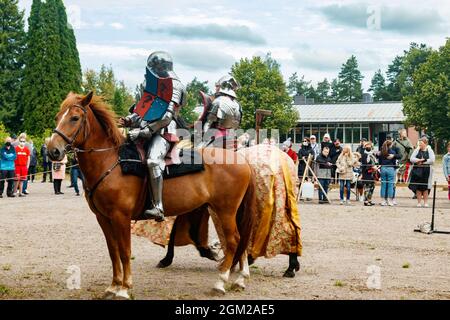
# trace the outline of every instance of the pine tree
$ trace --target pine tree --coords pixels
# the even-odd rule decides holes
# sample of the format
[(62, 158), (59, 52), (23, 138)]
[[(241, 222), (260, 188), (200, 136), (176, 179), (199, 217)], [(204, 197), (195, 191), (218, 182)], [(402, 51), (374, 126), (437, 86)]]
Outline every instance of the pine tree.
[(328, 99), (332, 102), (339, 102), (339, 94), (341, 89), (340, 87), (340, 83), (338, 79), (333, 79), (331, 85), (331, 92), (330, 99)]
[(363, 94), (361, 82), (363, 78), (358, 68), (358, 63), (356, 57), (352, 55), (342, 66), (341, 70), (338, 77), (340, 85), (338, 97), (339, 101), (350, 102), (358, 102), (362, 100), (362, 94)]
[(24, 127), (27, 132), (33, 134), (40, 134), (47, 129), (55, 127), (54, 117), (59, 110), (59, 106), (70, 90), (80, 92), (81, 73), (78, 54), (73, 30), (69, 29), (64, 6), (60, 0), (48, 0), (44, 2), (37, 0), (33, 0), (31, 12), (29, 19), (29, 28), (27, 36), (27, 50), (25, 54), (25, 64), (24, 77), (22, 89), (24, 116)]
[(373, 100), (376, 101), (385, 101), (389, 98), (388, 97), (385, 79), (381, 71), (382, 70), (378, 70), (374, 75), (371, 82), (371, 85), (368, 91), (372, 91), (373, 93)]
[(59, 75), (61, 91), (61, 99), (65, 98), (68, 92), (72, 91), (75, 92), (79, 92), (82, 79), (82, 76), (79, 55), (76, 45), (76, 39), (72, 28), (68, 23), (66, 10), (62, 0), (47, 0), (53, 6), (56, 8), (58, 16), (58, 25), (60, 41), (60, 50), (61, 62), (59, 66)]
[(27, 36), (27, 50), (25, 56), (25, 62), (24, 77), (22, 89), (24, 114), (24, 129), (31, 134), (41, 134), (45, 129), (54, 127), (54, 122), (53, 120), (61, 102), (59, 81), (58, 76), (58, 64), (60, 63), (59, 46), (59, 38), (57, 26), (57, 12), (54, 7), (47, 3), (42, 2), (38, 0), (33, 0), (29, 22), (29, 28)]
[(296, 72), (291, 75), (288, 80), (288, 84), (287, 88), (290, 95), (295, 96), (304, 95), (306, 96), (308, 89), (309, 84), (310, 86), (310, 81), (306, 81), (304, 75), (302, 75), (300, 79), (297, 73), (298, 72)]
[(20, 89), (20, 81), (22, 77), (23, 67), (23, 54), (25, 46), (26, 35), (24, 31), (24, 11), (19, 11), (18, 4), (18, 0), (0, 0), (0, 93), (0, 122), (4, 124), (10, 129), (18, 129), (14, 119), (16, 116), (19, 105)]
[(387, 90), (388, 100), (393, 101), (402, 101), (402, 96), (400, 86), (398, 80), (400, 74), (402, 70), (402, 56), (396, 56), (392, 63), (388, 67), (388, 69), (386, 73), (388, 82), (387, 86)]
[(326, 78), (321, 82), (318, 82), (316, 92), (317, 103), (325, 103), (330, 101), (329, 92), (330, 94), (330, 88), (331, 90), (330, 84)]

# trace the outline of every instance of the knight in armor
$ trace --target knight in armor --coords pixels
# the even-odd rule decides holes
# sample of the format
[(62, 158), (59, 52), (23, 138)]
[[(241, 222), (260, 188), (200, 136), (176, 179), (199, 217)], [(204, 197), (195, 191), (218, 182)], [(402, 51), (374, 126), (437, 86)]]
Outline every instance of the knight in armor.
[(240, 125), (242, 116), (242, 110), (237, 98), (236, 91), (241, 87), (235, 78), (229, 75), (226, 75), (216, 82), (216, 89), (215, 98), (212, 104), (203, 127), (203, 132), (206, 137), (210, 136), (210, 130), (213, 129), (217, 130), (213, 137), (209, 140), (203, 141), (198, 147), (205, 147), (214, 142), (214, 146), (223, 147), (224, 140), (233, 135), (234, 130), (238, 129)]
[(152, 207), (146, 209), (143, 214), (145, 218), (160, 221), (164, 221), (164, 210), (162, 201), (163, 179), (163, 172), (165, 168), (165, 158), (174, 143), (179, 140), (176, 134), (177, 124), (176, 119), (180, 108), (186, 104), (187, 93), (185, 88), (173, 70), (173, 60), (168, 53), (162, 51), (152, 52), (147, 61), (145, 80), (141, 86), (143, 90), (137, 100), (137, 104), (133, 105), (128, 116), (120, 119), (119, 124), (123, 126), (132, 128), (127, 135), (132, 142), (141, 139), (148, 142), (147, 159), (147, 166), (149, 175), (148, 186), (152, 199)]

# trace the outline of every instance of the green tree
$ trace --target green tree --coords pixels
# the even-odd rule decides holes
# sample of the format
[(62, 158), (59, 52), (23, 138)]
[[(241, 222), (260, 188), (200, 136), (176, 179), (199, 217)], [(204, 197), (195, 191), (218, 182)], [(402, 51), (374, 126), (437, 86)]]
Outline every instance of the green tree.
[(424, 129), (438, 139), (448, 139), (450, 136), (450, 38), (446, 42), (438, 51), (429, 52), (427, 61), (421, 64), (413, 74), (411, 87), (408, 94), (404, 97), (404, 111), (407, 117), (407, 123), (413, 125), (417, 128)]
[(20, 82), (22, 77), (23, 59), (23, 54), (25, 46), (26, 35), (24, 29), (24, 11), (19, 11), (18, 4), (18, 0), (0, 0), (0, 122), (4, 124), (9, 128), (14, 128), (15, 124), (14, 117), (16, 116), (19, 103), (20, 91)]
[(195, 77), (192, 81), (188, 83), (186, 87), (187, 93), (187, 102), (185, 107), (181, 108), (180, 113), (181, 116), (186, 123), (191, 124), (197, 120), (198, 116), (195, 112), (196, 107), (202, 104), (201, 95), (200, 97), (199, 91), (202, 91), (207, 94), (210, 94), (210, 91), (208, 87), (208, 81), (200, 81)]
[(432, 51), (432, 49), (424, 44), (419, 45), (415, 43), (411, 43), (408, 51), (404, 51), (404, 55), (402, 61), (401, 71), (398, 76), (397, 81), (398, 81), (402, 96), (408, 95), (413, 92), (413, 76), (415, 71), (419, 68), (421, 64), (425, 63)]
[(124, 82), (116, 80), (112, 66), (108, 67), (102, 65), (99, 72), (89, 69), (84, 72), (83, 82), (82, 85), (84, 94), (90, 91), (94, 91), (97, 95), (102, 96), (103, 100), (112, 106), (112, 108), (118, 116), (123, 116), (127, 114), (129, 109), (135, 101), (135, 97), (126, 86)]
[(133, 104), (135, 99), (134, 98), (132, 94), (131, 94), (123, 81), (119, 81), (116, 86), (115, 89), (112, 104), (113, 109), (118, 116), (124, 116), (128, 114), (129, 109)]
[(368, 91), (372, 91), (373, 93), (373, 100), (376, 101), (387, 101), (389, 96), (387, 91), (386, 82), (384, 77), (380, 69), (376, 71), (371, 81), (371, 85)]
[(60, 56), (60, 40), (57, 23), (57, 11), (51, 2), (42, 2), (38, 0), (34, 0), (32, 5), (31, 12), (29, 19), (29, 29), (27, 35), (27, 49), (25, 55), (25, 65), (22, 91), (24, 114), (24, 129), (30, 134), (40, 134), (47, 128), (54, 127), (54, 117), (58, 109), (61, 102), (61, 97), (58, 74), (59, 75), (58, 65), (61, 61)]
[(386, 73), (388, 82), (386, 90), (387, 90), (387, 96), (388, 96), (387, 100), (392, 101), (402, 101), (402, 95), (399, 82), (399, 76), (402, 70), (403, 58), (402, 56), (396, 56), (392, 63), (388, 67), (388, 69)]
[(29, 27), (27, 35), (27, 49), (25, 53), (25, 66), (22, 87), (22, 101), (24, 124), (24, 128), (29, 134), (38, 135), (50, 128), (54, 127), (54, 117), (58, 110), (60, 104), (69, 91), (79, 91), (81, 82), (81, 71), (75, 37), (72, 29), (68, 26), (65, 8), (61, 0), (48, 0), (44, 2), (37, 0), (33, 0), (29, 21)]
[(341, 70), (338, 76), (339, 82), (338, 100), (345, 102), (358, 102), (362, 100), (362, 95), (363, 93), (361, 80), (362, 82), (363, 77), (361, 73), (358, 68), (358, 63), (356, 58), (353, 54), (342, 66)]
[(73, 29), (69, 26), (65, 7), (62, 0), (46, 0), (57, 8), (58, 18), (58, 25), (60, 41), (60, 50), (61, 62), (59, 66), (59, 76), (61, 91), (61, 97), (63, 100), (70, 91), (79, 92), (81, 88), (82, 76), (79, 54), (76, 45), (76, 40)]
[(300, 79), (296, 71), (295, 73), (294, 73), (290, 76), (288, 80), (288, 84), (287, 88), (290, 95), (293, 96), (306, 95), (308, 91), (308, 87), (309, 87), (311, 82), (310, 81), (306, 81), (304, 75), (302, 75)]
[(316, 98), (318, 103), (325, 103), (330, 101), (330, 92), (331, 88), (330, 84), (326, 78), (323, 81), (319, 82), (318, 81), (316, 92)]
[(339, 102), (339, 96), (341, 89), (340, 85), (340, 81), (337, 79), (333, 79), (331, 83), (331, 90), (330, 99), (329, 97), (330, 102)]
[(298, 119), (298, 114), (293, 108), (291, 98), (288, 93), (286, 86), (279, 68), (272, 68), (260, 57), (254, 57), (251, 59), (245, 58), (234, 64), (232, 68), (232, 74), (242, 86), (238, 93), (238, 98), (243, 110), (242, 129), (248, 129), (255, 128), (255, 115), (256, 109), (267, 109), (273, 112), (272, 116), (266, 118), (263, 123), (263, 127), (267, 129), (278, 129), (283, 133), (287, 132), (290, 128), (294, 127)]

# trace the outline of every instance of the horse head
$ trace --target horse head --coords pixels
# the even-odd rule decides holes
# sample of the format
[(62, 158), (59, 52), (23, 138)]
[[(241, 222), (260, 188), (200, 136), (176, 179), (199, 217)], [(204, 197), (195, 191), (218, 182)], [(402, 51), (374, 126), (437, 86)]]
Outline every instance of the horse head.
[(92, 100), (93, 96), (93, 92), (92, 91), (85, 96), (81, 96), (70, 92), (62, 104), (60, 109), (55, 119), (56, 127), (53, 131), (50, 141), (47, 147), (49, 158), (54, 161), (61, 161), (64, 157), (66, 152), (75, 147), (81, 145), (86, 137), (86, 131), (85, 133), (86, 126), (88, 107)]

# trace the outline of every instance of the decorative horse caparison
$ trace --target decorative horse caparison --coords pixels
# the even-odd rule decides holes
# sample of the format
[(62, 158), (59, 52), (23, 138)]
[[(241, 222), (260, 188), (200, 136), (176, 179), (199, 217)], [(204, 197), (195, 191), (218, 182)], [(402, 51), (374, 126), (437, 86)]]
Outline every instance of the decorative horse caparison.
[[(70, 93), (63, 102), (56, 118), (57, 126), (48, 145), (49, 157), (55, 161), (61, 161), (67, 151), (71, 150), (76, 153), (80, 168), (85, 178), (85, 195), (90, 208), (94, 212), (104, 234), (112, 263), (113, 271), (112, 284), (105, 290), (105, 298), (129, 298), (129, 290), (132, 286), (132, 281), (130, 260), (131, 256), (131, 239), (130, 228), (131, 220), (137, 219), (144, 209), (148, 192), (143, 179), (135, 176), (122, 174), (119, 164), (118, 148), (126, 141), (118, 128), (114, 114), (109, 107), (91, 92), (85, 96)], [(240, 262), (240, 273), (234, 285), (245, 289), (244, 279), (249, 276), (246, 254), (256, 207), (255, 186), (255, 179), (251, 168), (244, 158), (231, 151), (211, 148), (199, 150), (205, 165), (205, 171), (171, 179), (165, 181), (163, 191), (163, 202), (167, 216), (176, 216), (188, 213), (205, 206), (210, 207), (215, 214), (226, 240), (225, 255), (219, 266), (219, 278), (212, 289), (225, 294), (225, 284), (229, 279), (231, 268)]]

